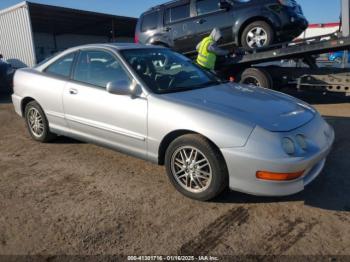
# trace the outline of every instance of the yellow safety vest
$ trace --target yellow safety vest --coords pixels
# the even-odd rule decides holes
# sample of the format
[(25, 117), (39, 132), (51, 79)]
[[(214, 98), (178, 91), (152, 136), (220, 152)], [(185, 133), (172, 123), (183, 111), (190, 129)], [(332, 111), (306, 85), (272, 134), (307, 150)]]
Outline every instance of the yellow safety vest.
[(208, 37), (204, 38), (200, 44), (200, 47), (198, 52), (197, 63), (202, 66), (210, 70), (214, 70), (216, 61), (216, 55), (213, 53), (208, 51), (208, 47), (215, 42), (214, 41), (209, 35)]

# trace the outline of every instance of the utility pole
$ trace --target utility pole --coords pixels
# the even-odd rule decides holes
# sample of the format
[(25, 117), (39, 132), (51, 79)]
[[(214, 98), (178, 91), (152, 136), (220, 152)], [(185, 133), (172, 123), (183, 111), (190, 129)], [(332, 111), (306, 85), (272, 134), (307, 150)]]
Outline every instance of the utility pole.
[[(350, 0), (341, 0), (341, 18), (342, 32), (342, 36), (345, 37), (349, 37), (350, 35)], [(348, 50), (345, 50), (343, 54), (343, 59), (342, 66), (343, 68), (347, 67), (348, 63)]]
[(112, 43), (116, 42), (116, 38), (115, 27), (115, 22), (113, 17), (112, 20), (112, 31), (111, 29), (112, 41), (111, 40)]
[(350, 0), (342, 0), (341, 13), (342, 18), (341, 16), (342, 29), (342, 33), (344, 37), (349, 37), (350, 35)]

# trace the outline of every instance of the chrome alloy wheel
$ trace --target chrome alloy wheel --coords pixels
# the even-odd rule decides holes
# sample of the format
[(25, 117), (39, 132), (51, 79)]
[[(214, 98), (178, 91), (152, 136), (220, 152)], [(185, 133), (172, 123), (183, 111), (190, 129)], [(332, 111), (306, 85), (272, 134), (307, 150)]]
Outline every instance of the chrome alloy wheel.
[(28, 114), (28, 123), (31, 131), (34, 136), (40, 138), (43, 134), (45, 129), (44, 126), (43, 119), (39, 111), (35, 108), (30, 108)]
[(177, 149), (173, 154), (171, 160), (171, 168), (172, 174), (179, 185), (188, 191), (195, 193), (199, 193), (205, 191), (209, 187), (212, 180), (212, 169), (208, 160), (203, 153), (199, 150), (191, 146), (185, 146)]
[(264, 28), (260, 27), (253, 27), (248, 33), (246, 39), (246, 41), (249, 47), (252, 48), (263, 47), (267, 41), (268, 40), (268, 36), (266, 31)]

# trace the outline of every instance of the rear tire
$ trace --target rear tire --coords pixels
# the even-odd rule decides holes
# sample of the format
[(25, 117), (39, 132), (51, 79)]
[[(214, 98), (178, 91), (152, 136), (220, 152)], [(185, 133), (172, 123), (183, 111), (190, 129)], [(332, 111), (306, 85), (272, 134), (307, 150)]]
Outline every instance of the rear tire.
[(240, 83), (243, 84), (252, 85), (261, 87), (269, 89), (273, 89), (273, 82), (272, 78), (268, 72), (262, 69), (254, 68), (248, 68), (242, 73)]
[(192, 134), (188, 134), (175, 139), (169, 146), (166, 151), (165, 158), (165, 163), (167, 174), (171, 182), (178, 191), (184, 195), (190, 198), (201, 201), (207, 201), (216, 197), (228, 186), (228, 173), (225, 161), (220, 152), (212, 143), (200, 135)]
[(256, 21), (252, 23), (245, 27), (241, 36), (241, 42), (242, 46), (246, 49), (253, 49), (270, 46), (274, 41), (274, 32), (271, 26), (267, 23), (263, 21)]
[(29, 132), (31, 136), (34, 140), (39, 142), (46, 143), (51, 141), (56, 138), (56, 135), (50, 132), (49, 127), (49, 123), (46, 117), (44, 112), (40, 106), (36, 101), (32, 101), (27, 104), (25, 108), (25, 114), (26, 124)]

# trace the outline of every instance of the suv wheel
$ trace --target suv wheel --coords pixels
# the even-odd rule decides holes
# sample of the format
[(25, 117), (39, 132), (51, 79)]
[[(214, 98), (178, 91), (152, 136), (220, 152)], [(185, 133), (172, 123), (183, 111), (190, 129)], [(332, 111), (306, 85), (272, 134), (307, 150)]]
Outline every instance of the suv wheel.
[(217, 148), (206, 139), (198, 135), (191, 134), (180, 137), (174, 140), (169, 146), (166, 152), (165, 163), (168, 176), (170, 180), (177, 190), (186, 196), (196, 200), (205, 201), (212, 199), (217, 196), (227, 187), (228, 181), (228, 174), (225, 161)]
[(40, 142), (48, 142), (52, 140), (57, 136), (50, 132), (49, 128), (49, 124), (47, 119), (42, 109), (39, 104), (35, 101), (31, 101), (33, 102), (28, 103), (25, 108), (25, 117), (28, 130), (33, 139)]
[(263, 21), (257, 21), (248, 25), (244, 30), (241, 37), (241, 42), (243, 47), (247, 49), (253, 49), (257, 48), (266, 47), (272, 44), (274, 39), (274, 35), (272, 27), (267, 23)]

